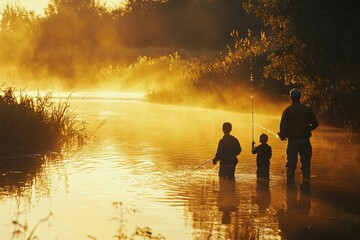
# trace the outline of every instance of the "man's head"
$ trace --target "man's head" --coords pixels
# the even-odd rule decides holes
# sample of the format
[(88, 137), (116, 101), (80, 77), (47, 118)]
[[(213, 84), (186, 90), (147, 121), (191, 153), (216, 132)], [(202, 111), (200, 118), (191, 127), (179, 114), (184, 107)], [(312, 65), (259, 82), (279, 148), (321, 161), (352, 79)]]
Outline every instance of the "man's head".
[(231, 132), (232, 128), (232, 126), (230, 122), (227, 122), (223, 123), (222, 129), (225, 134), (227, 133), (227, 134)]
[(290, 91), (290, 95), (291, 99), (293, 102), (300, 101), (301, 95), (301, 93), (299, 89), (295, 88), (294, 88)]

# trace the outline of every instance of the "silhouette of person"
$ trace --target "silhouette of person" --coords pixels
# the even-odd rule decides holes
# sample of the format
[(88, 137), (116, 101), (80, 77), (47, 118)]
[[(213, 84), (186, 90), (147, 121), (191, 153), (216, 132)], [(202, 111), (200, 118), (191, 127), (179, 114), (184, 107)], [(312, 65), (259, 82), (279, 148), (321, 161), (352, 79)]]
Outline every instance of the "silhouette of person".
[(236, 194), (236, 188), (235, 181), (220, 177), (219, 180), (219, 191), (217, 199), (217, 204), (219, 211), (223, 211), (222, 218), (222, 224), (229, 224), (231, 221), (231, 212), (236, 212), (238, 208), (240, 201), (237, 195)]
[(267, 144), (268, 138), (267, 134), (264, 134), (264, 133), (260, 135), (259, 140), (261, 144), (259, 146), (255, 146), (255, 142), (252, 142), (252, 152), (253, 154), (257, 154), (256, 160), (257, 166), (257, 177), (266, 178), (264, 179), (269, 179), (270, 161), (272, 155), (272, 151), (271, 147)]
[(296, 187), (292, 188), (287, 188), (286, 193), (286, 211), (279, 211), (279, 225), (282, 233), (282, 237), (286, 239), (300, 239), (298, 240), (307, 239), (311, 239), (311, 227), (309, 214), (311, 207), (311, 201), (310, 182), (306, 181), (301, 186), (301, 191), (297, 191)]
[(264, 214), (268, 208), (271, 202), (271, 196), (269, 188), (269, 179), (257, 178), (256, 196), (255, 203), (258, 205), (260, 214)]
[(212, 162), (213, 162), (214, 166), (220, 160), (220, 166), (218, 174), (220, 178), (221, 177), (231, 180), (235, 180), (235, 168), (238, 162), (237, 155), (239, 155), (242, 150), (238, 139), (230, 134), (232, 130), (232, 125), (228, 122), (224, 122), (222, 128), (224, 135), (219, 141), (217, 151), (215, 156)]
[(290, 97), (293, 103), (283, 111), (280, 123), (280, 131), (278, 134), (281, 140), (288, 139), (288, 142), (286, 151), (287, 155), (286, 173), (288, 181), (294, 181), (294, 177), (298, 158), (300, 154), (301, 170), (304, 182), (310, 180), (310, 163), (312, 155), (312, 147), (310, 142), (311, 132), (319, 126), (319, 123), (312, 109), (304, 104), (300, 102), (301, 94), (300, 90), (295, 88), (290, 91)]

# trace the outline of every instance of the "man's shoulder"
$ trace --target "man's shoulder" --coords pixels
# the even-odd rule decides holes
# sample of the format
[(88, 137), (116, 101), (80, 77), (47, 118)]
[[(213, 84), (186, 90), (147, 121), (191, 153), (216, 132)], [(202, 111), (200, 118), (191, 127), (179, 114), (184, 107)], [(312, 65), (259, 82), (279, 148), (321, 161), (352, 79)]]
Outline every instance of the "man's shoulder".
[(300, 102), (300, 106), (307, 109), (311, 109), (312, 108), (308, 105), (304, 103)]
[(293, 103), (286, 108), (285, 108), (284, 112), (301, 111), (312, 111), (311, 107), (310, 107), (307, 105), (301, 102), (295, 102), (297, 103)]
[(295, 106), (296, 105), (292, 104), (288, 106), (284, 109), (284, 113), (291, 111)]

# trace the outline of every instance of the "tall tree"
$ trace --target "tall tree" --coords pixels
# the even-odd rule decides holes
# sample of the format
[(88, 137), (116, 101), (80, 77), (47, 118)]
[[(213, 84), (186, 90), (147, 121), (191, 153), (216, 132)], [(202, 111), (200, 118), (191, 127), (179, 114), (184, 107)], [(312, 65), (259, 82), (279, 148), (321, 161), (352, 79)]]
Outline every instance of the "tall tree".
[[(264, 70), (265, 77), (285, 80), (285, 84), (298, 86), (302, 88), (309, 103), (313, 104), (320, 112), (332, 114), (337, 118), (348, 121), (359, 121), (360, 102), (359, 95), (359, 74), (358, 67), (360, 63), (359, 51), (360, 29), (360, 4), (352, 1), (328, 0), (305, 1), (297, 0), (249, 0), (243, 5), (247, 11), (255, 14), (261, 18), (266, 26), (270, 27), (268, 34), (269, 46), (264, 53), (267, 57), (268, 63)], [(349, 101), (353, 101), (357, 104), (350, 106)]]

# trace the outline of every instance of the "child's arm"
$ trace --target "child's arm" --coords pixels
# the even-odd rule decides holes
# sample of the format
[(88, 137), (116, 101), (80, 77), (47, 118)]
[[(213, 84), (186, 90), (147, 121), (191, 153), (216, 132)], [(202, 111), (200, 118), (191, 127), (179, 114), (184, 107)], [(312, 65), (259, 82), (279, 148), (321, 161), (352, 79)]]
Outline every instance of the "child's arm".
[(256, 154), (258, 151), (257, 147), (255, 146), (255, 142), (252, 142), (252, 151), (250, 151), (254, 154)]

